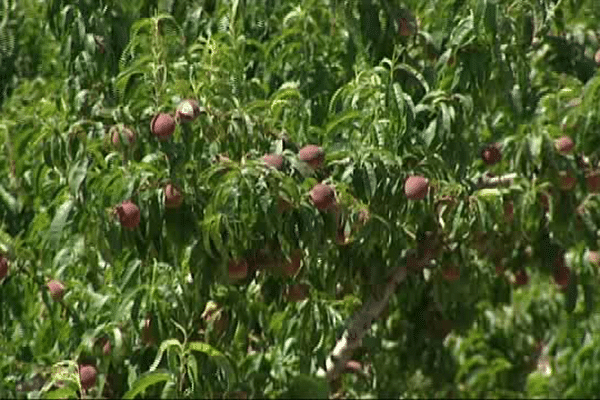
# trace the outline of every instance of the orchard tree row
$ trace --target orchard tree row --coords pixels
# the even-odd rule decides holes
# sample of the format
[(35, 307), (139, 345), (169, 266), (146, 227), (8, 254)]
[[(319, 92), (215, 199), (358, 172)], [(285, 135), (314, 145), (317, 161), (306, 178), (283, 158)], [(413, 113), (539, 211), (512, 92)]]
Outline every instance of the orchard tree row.
[(308, 0), (287, 2), (263, 0), (95, 0), (5, 0), (0, 9), (0, 87), (0, 253), (0, 376), (0, 396), (11, 398), (219, 398), (594, 397), (600, 389), (599, 324), (596, 299), (600, 264), (600, 125), (599, 32), (594, 22), (600, 10), (593, 0), (477, 1)]

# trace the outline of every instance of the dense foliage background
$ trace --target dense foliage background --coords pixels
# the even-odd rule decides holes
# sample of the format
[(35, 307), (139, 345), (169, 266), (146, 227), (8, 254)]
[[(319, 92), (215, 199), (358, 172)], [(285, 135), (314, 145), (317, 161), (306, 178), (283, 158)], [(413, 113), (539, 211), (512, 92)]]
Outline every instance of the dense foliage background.
[[(264, 397), (457, 398), (597, 397), (600, 392), (600, 321), (597, 302), (600, 201), (593, 178), (600, 156), (600, 78), (597, 73), (600, 3), (593, 0), (526, 1), (458, 0), (453, 1), (339, 0), (2, 0), (0, 7), (0, 249), (8, 263), (8, 275), (0, 283), (0, 398)], [(330, 382), (323, 377), (326, 359), (356, 311), (385, 284), (387, 275), (401, 264), (410, 272), (352, 357), (359, 367)], [(161, 141), (151, 133), (151, 120), (159, 113), (173, 113), (183, 99), (197, 99), (203, 112), (192, 122), (179, 121), (172, 137)], [(339, 212), (318, 211), (308, 193), (319, 181), (335, 186)], [(122, 228), (115, 207), (128, 199), (139, 206), (142, 222), (133, 230)], [(424, 175), (431, 185), (424, 201), (407, 200), (403, 184), (409, 175)], [(324, 166), (315, 172), (297, 158), (298, 150), (308, 144), (320, 145), (326, 154)], [(135, 132), (135, 143), (114, 146), (108, 130), (122, 124)], [(184, 200), (180, 208), (165, 207), (165, 184), (180, 187)], [(92, 364), (98, 372), (96, 382), (82, 389), (78, 367)], [(501, 161), (489, 166), (480, 151), (494, 142), (501, 151)], [(509, 174), (516, 177), (507, 185), (482, 188), (481, 179)], [(266, 167), (261, 158), (265, 153), (283, 154), (283, 170)], [(232, 262), (248, 264), (248, 277), (236, 280), (227, 275)], [(554, 140), (566, 135), (576, 143), (573, 152), (557, 152)], [(50, 294), (47, 282), (58, 279), (66, 288), (62, 300)], [(285, 266), (300, 254), (301, 270), (286, 274)], [(573, 188), (563, 182), (565, 171), (575, 179)]]

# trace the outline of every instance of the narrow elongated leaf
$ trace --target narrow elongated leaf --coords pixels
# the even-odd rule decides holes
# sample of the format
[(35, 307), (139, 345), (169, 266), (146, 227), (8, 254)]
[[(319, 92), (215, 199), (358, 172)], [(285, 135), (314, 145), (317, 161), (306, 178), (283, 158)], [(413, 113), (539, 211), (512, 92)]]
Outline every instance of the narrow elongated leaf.
[(70, 213), (73, 208), (75, 203), (73, 199), (67, 199), (58, 209), (51, 223), (48, 233), (48, 240), (53, 248), (57, 245), (60, 238), (67, 223), (68, 218)]
[(69, 185), (70, 191), (72, 196), (77, 196), (80, 188), (86, 176), (87, 172), (88, 162), (87, 158), (74, 163), (69, 172)]
[(157, 371), (146, 373), (138, 377), (132, 388), (123, 396), (123, 399), (134, 399), (137, 395), (141, 393), (149, 387), (155, 384), (172, 380), (174, 378), (172, 374), (166, 371)]

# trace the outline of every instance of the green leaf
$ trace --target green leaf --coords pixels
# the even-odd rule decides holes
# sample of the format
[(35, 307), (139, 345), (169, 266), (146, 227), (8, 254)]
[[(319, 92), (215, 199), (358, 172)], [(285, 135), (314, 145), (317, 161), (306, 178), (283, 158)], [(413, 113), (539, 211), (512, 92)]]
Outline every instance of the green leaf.
[(58, 209), (52, 221), (49, 229), (47, 238), (50, 243), (51, 247), (56, 247), (65, 227), (68, 218), (70, 213), (74, 206), (75, 202), (73, 199), (69, 199), (62, 204)]
[(71, 388), (66, 386), (52, 391), (46, 392), (43, 396), (44, 399), (56, 399), (73, 398), (77, 399), (78, 398), (77, 393)]
[(150, 367), (148, 371), (155, 371), (159, 364), (165, 351), (169, 348), (177, 346), (181, 353), (183, 350), (183, 345), (176, 339), (169, 339), (162, 342), (159, 349), (154, 361)]
[(14, 215), (18, 214), (19, 210), (19, 206), (16, 198), (9, 193), (4, 187), (5, 186), (0, 185), (0, 198), (4, 204), (7, 209)]
[(310, 398), (317, 399), (327, 399), (329, 395), (329, 387), (325, 378), (318, 377), (302, 374), (293, 378), (292, 382), (290, 383), (290, 387), (286, 395), (287, 398), (298, 399), (306, 399)]
[(225, 355), (218, 350), (206, 343), (200, 342), (194, 341), (196, 342), (189, 342), (187, 348), (190, 350), (199, 352), (207, 355), (225, 372), (228, 377), (235, 377), (235, 373), (229, 361)]
[(572, 273), (568, 283), (567, 292), (565, 298), (565, 308), (568, 313), (572, 313), (575, 308), (577, 302), (578, 292), (578, 281), (576, 273)]
[(174, 376), (170, 373), (162, 370), (159, 371), (149, 372), (141, 375), (136, 381), (133, 386), (123, 397), (123, 399), (133, 399), (139, 394), (145, 390), (150, 386), (158, 383), (167, 381), (174, 380)]
[(69, 172), (69, 178), (68, 178), (71, 195), (75, 197), (78, 193), (81, 186), (86, 176), (87, 172), (88, 162), (87, 158), (74, 163)]

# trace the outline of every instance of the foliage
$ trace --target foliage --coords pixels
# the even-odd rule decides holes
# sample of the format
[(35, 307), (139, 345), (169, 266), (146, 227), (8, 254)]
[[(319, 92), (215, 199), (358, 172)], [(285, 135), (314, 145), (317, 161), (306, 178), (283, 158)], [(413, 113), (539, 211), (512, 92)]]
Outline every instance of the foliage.
[[(0, 250), (10, 261), (10, 273), (0, 284), (0, 376), (0, 397), (166, 397), (322, 397), (333, 396), (381, 398), (432, 397), (593, 397), (600, 391), (596, 286), (599, 268), (587, 256), (599, 245), (600, 199), (585, 181), (599, 161), (600, 86), (594, 54), (600, 45), (594, 21), (600, 16), (600, 6), (592, 0), (476, 1), (313, 0), (278, 2), (267, 0), (49, 0), (3, 0), (0, 6), (0, 169)], [(358, 307), (383, 286), (390, 271), (411, 258), (432, 252), (431, 263), (409, 274), (354, 356), (368, 373), (343, 375), (340, 381), (328, 382), (320, 376), (326, 359)], [(151, 133), (150, 122), (157, 113), (173, 113), (181, 100), (197, 99), (203, 112), (191, 123), (179, 122), (172, 138), (161, 142)], [(317, 181), (334, 185), (339, 205), (338, 212), (318, 212), (307, 195)], [(404, 194), (404, 180), (415, 173), (429, 178), (431, 189), (425, 201), (408, 201)], [(141, 209), (141, 223), (133, 231), (121, 228), (114, 207), (130, 199)], [(326, 151), (325, 167), (314, 171), (296, 158), (297, 151), (306, 144), (317, 144)], [(131, 127), (137, 136), (134, 145), (114, 147), (108, 130), (117, 123)], [(98, 381), (86, 394), (80, 386), (76, 367), (84, 362), (98, 366)], [(179, 209), (165, 207), (163, 188), (171, 182), (181, 189), (185, 200)], [(502, 161), (489, 167), (480, 159), (481, 148), (496, 141), (502, 148)], [(477, 182), (490, 175), (518, 174), (509, 186), (481, 189)], [(244, 259), (249, 263), (249, 277), (236, 282), (228, 277), (229, 262)], [(293, 277), (276, 270), (299, 248), (303, 266)], [(558, 258), (564, 257), (571, 274), (563, 289), (552, 281)], [(67, 289), (62, 302), (52, 300), (44, 284), (52, 278), (63, 281)], [(559, 155), (552, 141), (566, 134), (576, 142), (576, 154)], [(309, 284), (309, 299), (295, 303), (286, 295), (294, 283)], [(559, 172), (569, 170), (578, 180), (574, 191), (559, 190)], [(263, 154), (281, 153), (285, 161), (282, 171), (264, 166)], [(449, 264), (459, 267), (460, 277), (451, 283), (442, 273)], [(515, 274), (525, 268), (530, 280), (526, 286), (514, 285)], [(204, 309), (211, 300), (219, 306), (218, 318), (210, 319)], [(549, 195), (549, 211), (545, 212), (541, 196)], [(106, 340), (113, 346), (109, 355), (101, 349)], [(509, 203), (515, 208), (511, 219), (505, 211)], [(340, 229), (346, 237), (343, 243), (335, 240)], [(292, 207), (281, 212), (282, 199)]]

